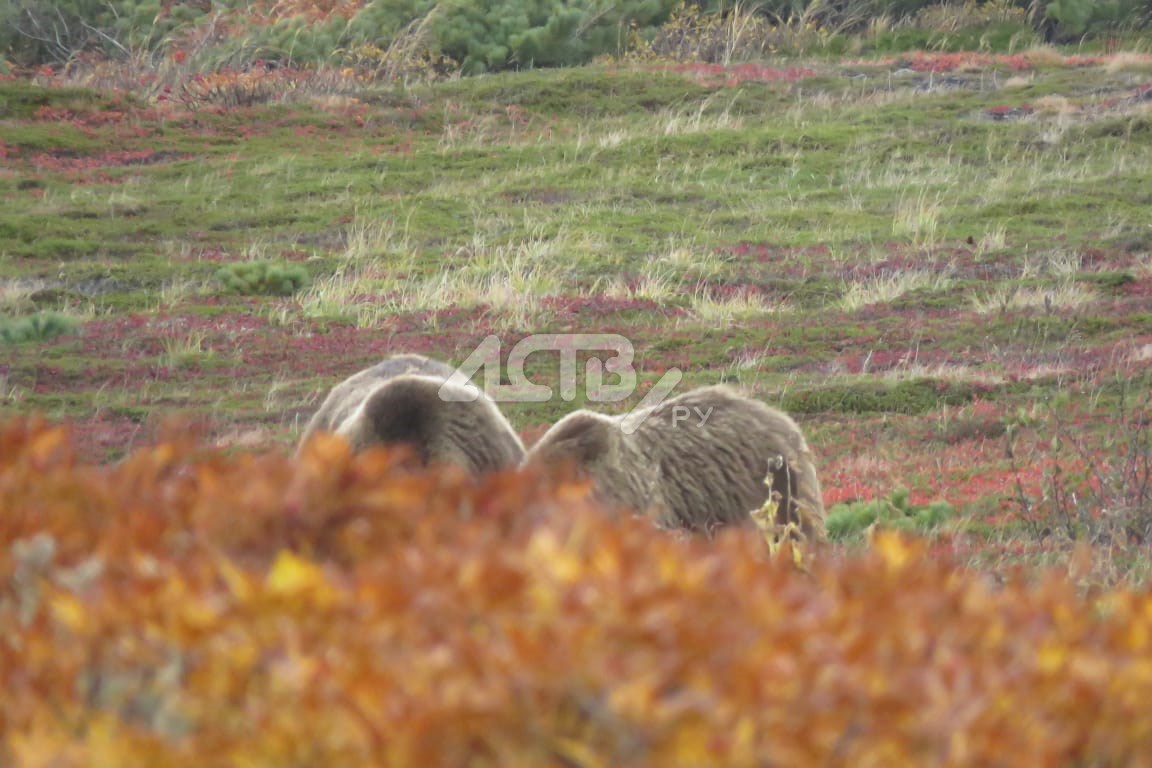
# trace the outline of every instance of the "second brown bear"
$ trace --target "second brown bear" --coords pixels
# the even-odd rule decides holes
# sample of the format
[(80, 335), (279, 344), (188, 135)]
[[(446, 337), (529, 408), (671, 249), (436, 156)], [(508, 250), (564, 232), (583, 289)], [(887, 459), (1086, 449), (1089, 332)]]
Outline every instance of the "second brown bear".
[(587, 410), (574, 411), (551, 427), (529, 451), (525, 461), (529, 465), (572, 463), (593, 482), (594, 492), (603, 502), (652, 514), (660, 525), (710, 533), (720, 526), (749, 523), (752, 511), (762, 507), (770, 492), (764, 481), (771, 475), (772, 490), (780, 494), (776, 524), (794, 522), (811, 542), (825, 540), (825, 512), (813, 455), (798, 425), (785, 413), (722, 385), (699, 388), (645, 410), (621, 416), (608, 416)]

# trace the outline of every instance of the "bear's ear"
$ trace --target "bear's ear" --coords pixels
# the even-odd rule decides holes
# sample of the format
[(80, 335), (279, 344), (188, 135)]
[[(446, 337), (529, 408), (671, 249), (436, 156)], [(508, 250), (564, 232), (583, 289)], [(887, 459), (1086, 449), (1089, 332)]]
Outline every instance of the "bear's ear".
[(385, 382), (369, 395), (363, 405), (362, 418), (374, 442), (389, 443), (409, 443), (425, 451), (430, 438), (435, 434), (442, 404), (437, 397), (437, 383), (417, 377), (404, 375)]
[(613, 421), (593, 413), (576, 412), (563, 419), (546, 437), (556, 453), (575, 460), (578, 464), (587, 465), (611, 456), (614, 448), (614, 432), (617, 428)]

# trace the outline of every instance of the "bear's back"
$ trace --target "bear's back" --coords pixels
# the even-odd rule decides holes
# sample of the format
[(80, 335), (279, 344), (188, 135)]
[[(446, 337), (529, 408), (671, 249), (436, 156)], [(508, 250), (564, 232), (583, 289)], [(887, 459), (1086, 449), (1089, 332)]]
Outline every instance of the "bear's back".
[[(791, 489), (809, 514), (819, 518), (813, 527), (817, 535), (823, 530), (823, 506), (812, 454), (797, 424), (786, 414), (752, 398), (745, 397), (723, 385), (697, 389), (655, 407), (638, 428), (634, 437), (649, 462), (658, 468), (666, 524), (707, 532), (721, 525), (744, 524), (750, 520), (749, 513), (764, 504), (770, 492), (764, 481), (772, 474), (775, 489), (791, 499)], [(776, 456), (782, 456), (793, 475), (774, 471)]]

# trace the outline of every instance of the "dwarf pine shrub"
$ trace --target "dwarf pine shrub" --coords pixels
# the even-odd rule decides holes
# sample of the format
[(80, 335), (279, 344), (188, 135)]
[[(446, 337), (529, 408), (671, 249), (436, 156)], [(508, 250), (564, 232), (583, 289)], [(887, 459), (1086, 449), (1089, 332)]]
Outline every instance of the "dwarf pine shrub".
[(954, 516), (955, 508), (949, 502), (938, 500), (922, 505), (914, 505), (909, 502), (909, 491), (904, 488), (897, 488), (886, 498), (835, 504), (828, 511), (826, 521), (828, 535), (831, 540), (843, 540), (858, 535), (874, 524), (887, 528), (911, 532), (928, 532), (938, 528)]
[(58, 0), (50, 2), (21, 1), (0, 4), (0, 52), (18, 62), (29, 65), (68, 62), (79, 52), (94, 51), (119, 57), (133, 50), (158, 46), (182, 25), (193, 23), (207, 14), (204, 8), (194, 3), (163, 3), (159, 0)]
[(216, 278), (231, 292), (248, 295), (267, 295), (286, 296), (291, 295), (308, 283), (308, 272), (303, 266), (266, 261), (246, 261), (229, 264), (216, 271)]
[(0, 339), (7, 343), (12, 344), (46, 340), (75, 331), (77, 326), (76, 321), (65, 315), (54, 312), (41, 312), (26, 317), (5, 321), (0, 321)]
[(383, 48), (412, 25), (426, 19), (428, 32), (440, 52), (459, 63), (463, 72), (471, 74), (504, 69), (549, 66), (569, 66), (585, 63), (602, 54), (619, 52), (629, 42), (632, 31), (653, 32), (671, 15), (676, 0), (622, 0), (612, 3), (601, 0), (496, 0), (438, 3), (427, 0), (378, 0), (370, 3), (351, 19), (346, 36), (351, 44), (372, 43)]

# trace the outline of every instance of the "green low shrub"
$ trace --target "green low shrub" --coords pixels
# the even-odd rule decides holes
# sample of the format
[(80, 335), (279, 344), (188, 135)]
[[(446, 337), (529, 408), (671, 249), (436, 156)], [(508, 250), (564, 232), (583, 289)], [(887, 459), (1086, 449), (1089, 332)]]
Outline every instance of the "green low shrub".
[(899, 487), (886, 498), (835, 504), (827, 511), (826, 524), (828, 536), (833, 540), (842, 540), (858, 536), (866, 529), (874, 524), (885, 528), (922, 533), (937, 529), (955, 515), (955, 507), (942, 499), (922, 505), (914, 505), (909, 502), (909, 491)]
[(10, 344), (47, 340), (62, 335), (74, 332), (77, 328), (77, 322), (68, 316), (54, 312), (40, 312), (29, 316), (0, 322), (0, 340)]
[(790, 413), (878, 413), (883, 412), (916, 415), (934, 410), (944, 405), (964, 405), (979, 393), (977, 386), (966, 382), (922, 378), (894, 382), (881, 380), (861, 380), (810, 389), (791, 390), (782, 397), (781, 406)]
[(248, 295), (265, 295), (288, 296), (303, 288), (308, 283), (308, 274), (306, 269), (299, 265), (279, 263), (268, 261), (246, 261), (229, 264), (216, 271), (216, 278), (231, 292)]
[(629, 41), (633, 32), (644, 34), (655, 31), (671, 14), (677, 0), (568, 0), (500, 0), (433, 2), (429, 0), (374, 0), (350, 20), (347, 33), (349, 45), (372, 43), (384, 49), (403, 34), (427, 34), (442, 54), (458, 62), (467, 75), (505, 69), (550, 66), (570, 66), (589, 62), (598, 55), (619, 52)]
[(56, 0), (49, 2), (34, 0), (13, 0), (0, 5), (0, 50), (5, 57), (26, 65), (69, 62), (79, 53), (93, 51), (113, 56), (121, 56), (140, 49), (152, 49), (160, 45), (180, 26), (193, 23), (206, 16), (206, 12), (195, 4), (175, 3), (165, 10), (159, 0)]

